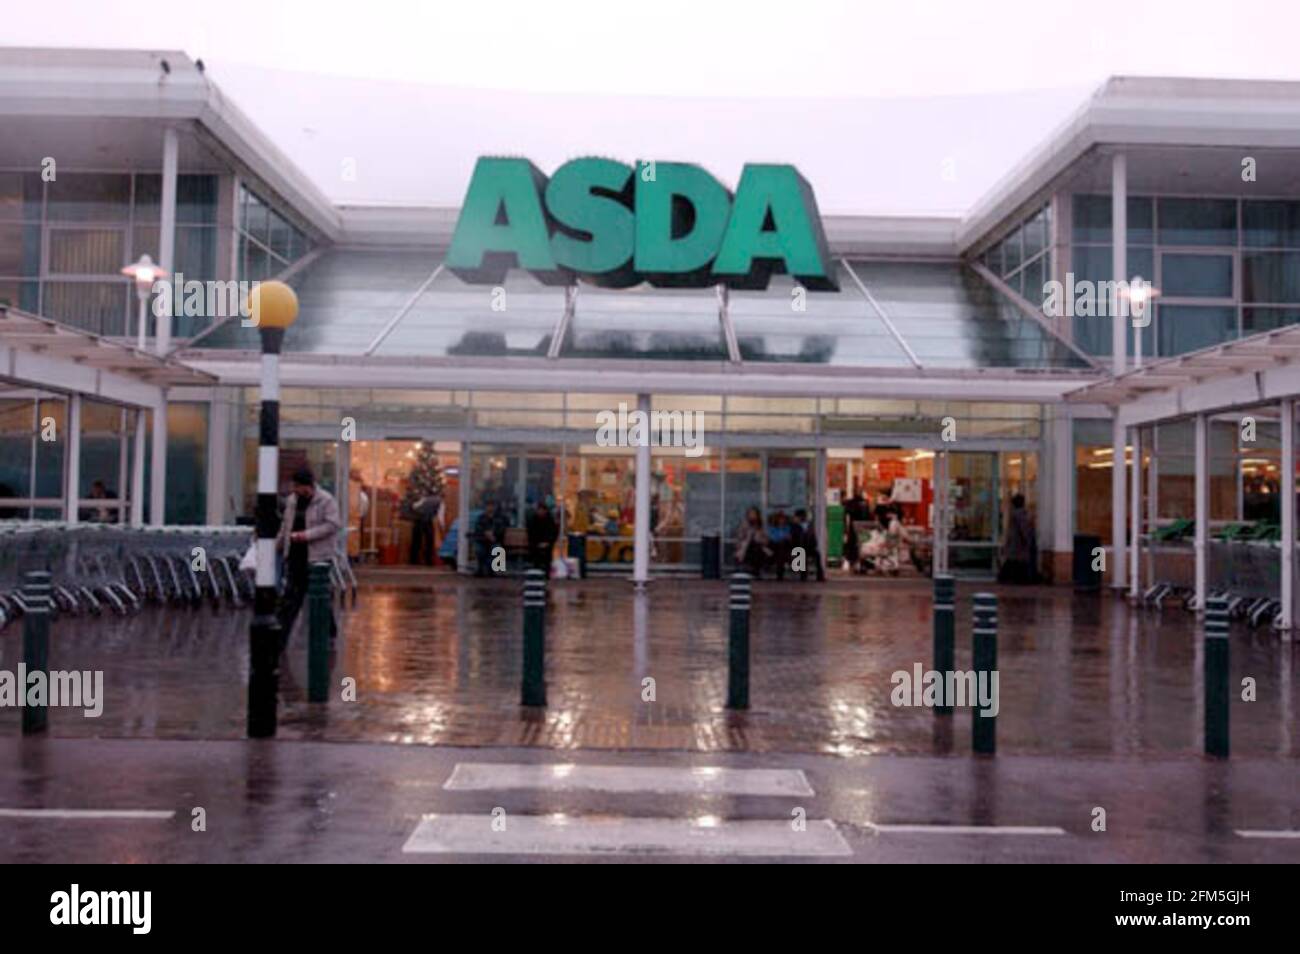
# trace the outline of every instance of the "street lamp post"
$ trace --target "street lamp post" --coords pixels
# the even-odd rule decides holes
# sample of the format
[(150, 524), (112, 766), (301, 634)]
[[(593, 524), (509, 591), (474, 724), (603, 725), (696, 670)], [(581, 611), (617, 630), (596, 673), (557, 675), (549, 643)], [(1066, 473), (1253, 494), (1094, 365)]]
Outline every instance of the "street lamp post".
[(143, 254), (138, 261), (121, 269), (121, 274), (134, 281), (137, 293), (138, 305), (138, 347), (143, 351), (146, 346), (146, 336), (148, 321), (147, 313), (149, 296), (155, 282), (168, 276), (167, 272), (154, 262), (148, 254)]
[(281, 633), (276, 613), (276, 595), (275, 540), (278, 532), (279, 357), (285, 331), (297, 317), (298, 303), (295, 292), (284, 283), (272, 281), (257, 284), (248, 296), (248, 313), (260, 335), (262, 351), (256, 522), (256, 585), (253, 620), (250, 627), (250, 668), (247, 725), (248, 736), (254, 738), (275, 736), (277, 723), (276, 702)]

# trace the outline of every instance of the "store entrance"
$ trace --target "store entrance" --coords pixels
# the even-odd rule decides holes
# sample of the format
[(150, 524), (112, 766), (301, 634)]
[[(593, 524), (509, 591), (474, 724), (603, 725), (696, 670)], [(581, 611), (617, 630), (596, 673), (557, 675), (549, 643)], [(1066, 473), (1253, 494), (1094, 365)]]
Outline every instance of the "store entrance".
[[(997, 573), (1002, 530), (1013, 494), (1023, 494), (1033, 514), (1036, 453), (1012, 451), (950, 451), (938, 453), (930, 448), (867, 447), (828, 450), (827, 522), (828, 558), (834, 566), (855, 573), (901, 576), (931, 573), (935, 559), (936, 530), (947, 524), (945, 563), (949, 572), (989, 578)], [(948, 494), (946, 502), (938, 496), (946, 468)], [(899, 525), (891, 538), (890, 525), (895, 519)], [(940, 530), (939, 543), (946, 542)]]

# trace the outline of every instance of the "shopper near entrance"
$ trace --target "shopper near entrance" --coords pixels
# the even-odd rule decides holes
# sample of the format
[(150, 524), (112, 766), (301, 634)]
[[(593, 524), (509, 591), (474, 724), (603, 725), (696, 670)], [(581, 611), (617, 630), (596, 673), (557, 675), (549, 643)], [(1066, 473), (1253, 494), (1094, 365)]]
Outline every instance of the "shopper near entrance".
[(736, 535), (735, 548), (735, 560), (737, 565), (747, 571), (756, 579), (761, 578), (763, 567), (772, 557), (772, 551), (769, 545), (768, 536), (764, 528), (761, 514), (757, 507), (749, 507)]
[(504, 546), (507, 523), (504, 515), (499, 510), (496, 500), (488, 498), (474, 525), (474, 539), (477, 562), (475, 576), (482, 577), (490, 575), (491, 570), (492, 550), (497, 546)]
[[(292, 490), (287, 499), (277, 542), (285, 561), (285, 586), (278, 615), (281, 627), (281, 649), (287, 646), (295, 622), (307, 593), (310, 565), (315, 562), (331, 560), (335, 554), (337, 537), (342, 525), (337, 504), (332, 494), (317, 486), (313, 472), (308, 468), (300, 468), (291, 476)], [(331, 632), (336, 632), (336, 625), (331, 616)]]
[(1016, 493), (1011, 500), (1011, 511), (1008, 518), (1007, 537), (1004, 560), (999, 573), (999, 581), (1007, 583), (1035, 583), (1038, 579), (1036, 530), (1032, 516), (1026, 508), (1024, 494)]
[(801, 580), (806, 581), (808, 577), (808, 566), (814, 567), (817, 582), (825, 582), (825, 576), (816, 533), (805, 509), (796, 509), (791, 527), (791, 548), (801, 548), (804, 552), (804, 568), (800, 573)]
[(559, 528), (546, 499), (539, 499), (534, 510), (527, 517), (526, 526), (528, 553), (530, 567), (541, 570), (549, 576), (554, 545), (559, 535)]

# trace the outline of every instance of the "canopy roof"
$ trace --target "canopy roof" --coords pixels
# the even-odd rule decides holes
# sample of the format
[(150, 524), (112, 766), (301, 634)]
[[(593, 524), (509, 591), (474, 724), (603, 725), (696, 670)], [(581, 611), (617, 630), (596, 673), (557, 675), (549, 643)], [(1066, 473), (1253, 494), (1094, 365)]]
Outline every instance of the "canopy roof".
[[(300, 297), (300, 317), (287, 333), (284, 348), (288, 354), (427, 358), (494, 357), (728, 362), (738, 364), (949, 370), (1065, 371), (1089, 369), (1089, 363), (1038, 320), (993, 288), (975, 271), (956, 262), (839, 261), (839, 292), (806, 292), (779, 274), (763, 292), (708, 289), (602, 288), (584, 283), (567, 288), (543, 285), (526, 272), (512, 269), (500, 289), (465, 283), (442, 266), (440, 252), (330, 248), (289, 277)], [(232, 319), (193, 340), (190, 355), (211, 357), (210, 350), (257, 351), (257, 330)]]

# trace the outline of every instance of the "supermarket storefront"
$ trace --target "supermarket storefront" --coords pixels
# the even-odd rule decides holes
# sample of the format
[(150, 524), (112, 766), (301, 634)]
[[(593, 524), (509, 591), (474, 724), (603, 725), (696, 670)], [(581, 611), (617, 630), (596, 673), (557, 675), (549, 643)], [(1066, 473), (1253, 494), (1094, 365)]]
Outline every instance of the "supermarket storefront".
[[(295, 275), (304, 316), (287, 337), (282, 404), (284, 467), (307, 461), (345, 503), (353, 556), (385, 563), (408, 562), (411, 526), (400, 505), (421, 447), (432, 444), (447, 484), (447, 524), (493, 500), (509, 518), (511, 542), (520, 547), (527, 512), (540, 500), (553, 500), (566, 533), (584, 533), (590, 569), (635, 574), (638, 527), (646, 527), (646, 573), (699, 572), (706, 547), (716, 546), (724, 568), (733, 561), (729, 543), (748, 508), (757, 507), (766, 522), (804, 510), (822, 531), (826, 558), (840, 558), (855, 494), (873, 505), (885, 497), (901, 506), (909, 529), (935, 547), (936, 557), (958, 573), (993, 574), (1010, 497), (1022, 492), (1036, 511), (1047, 503), (1041, 464), (1048, 407), (1094, 376), (1087, 362), (961, 263), (834, 260), (838, 289), (807, 294), (803, 311), (791, 311), (793, 279), (775, 274), (763, 290), (549, 287), (526, 272), (511, 270), (502, 286), (477, 286), (449, 272), (436, 252), (330, 249)], [(231, 322), (198, 339), (182, 357), (230, 385), (212, 397), (230, 423), (225, 493), (240, 514), (252, 509), (256, 398), (252, 331)], [(601, 415), (621, 406), (698, 415), (702, 439), (696, 448), (609, 446), (599, 440)], [(457, 532), (442, 543), (443, 560), (470, 570), (474, 552)], [(493, 292), (502, 289), (506, 307), (493, 311)], [(947, 469), (947, 501), (935, 488)]]

